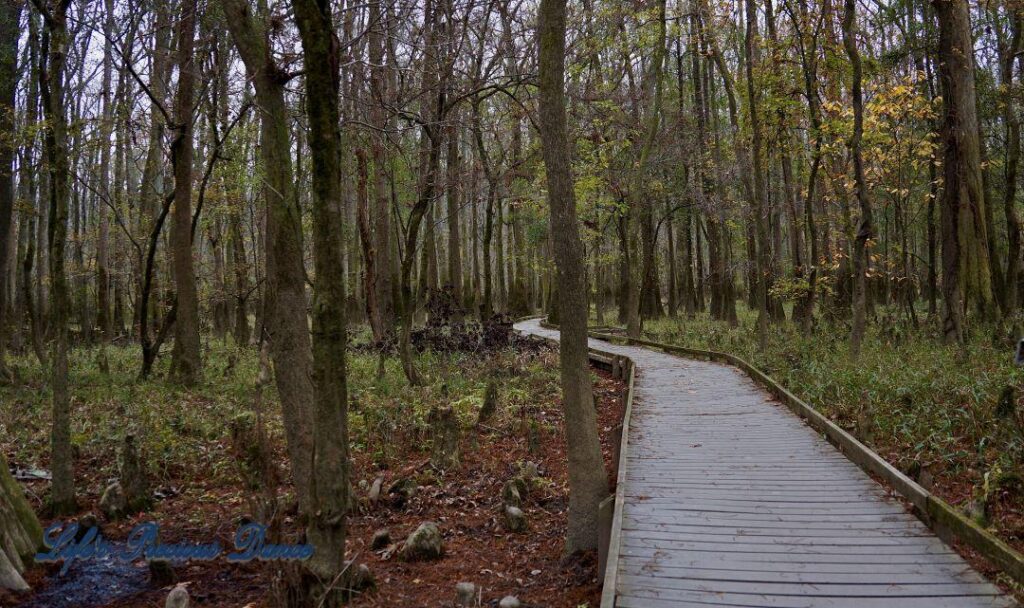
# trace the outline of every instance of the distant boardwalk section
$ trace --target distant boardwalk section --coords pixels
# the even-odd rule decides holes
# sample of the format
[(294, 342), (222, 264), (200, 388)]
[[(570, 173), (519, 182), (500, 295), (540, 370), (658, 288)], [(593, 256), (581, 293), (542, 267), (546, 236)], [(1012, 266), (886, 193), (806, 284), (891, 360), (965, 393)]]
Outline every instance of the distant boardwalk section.
[[(642, 348), (591, 340), (592, 347), (630, 357), (637, 366), (626, 461), (625, 499), (616, 583), (616, 606), (623, 608), (703, 607), (840, 608), (971, 608), (1014, 607), (1019, 605), (984, 578), (841, 453), (737, 369), (718, 363), (690, 360)], [(536, 319), (515, 325), (521, 332), (556, 338), (558, 332), (541, 328)]]

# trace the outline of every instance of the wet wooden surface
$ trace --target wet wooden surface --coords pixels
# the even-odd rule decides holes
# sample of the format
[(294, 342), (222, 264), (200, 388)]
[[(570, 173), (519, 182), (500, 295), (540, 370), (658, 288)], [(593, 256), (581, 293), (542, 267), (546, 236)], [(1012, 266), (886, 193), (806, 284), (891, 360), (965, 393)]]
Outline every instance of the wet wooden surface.
[[(738, 369), (718, 363), (685, 359), (652, 350), (591, 340), (592, 347), (630, 357), (637, 365), (626, 462), (625, 492), (615, 606), (633, 608), (731, 606), (795, 608), (940, 608), (1013, 607), (1018, 605), (989, 583), (879, 485)], [(557, 339), (557, 331), (541, 328), (537, 319), (516, 324), (518, 330)]]

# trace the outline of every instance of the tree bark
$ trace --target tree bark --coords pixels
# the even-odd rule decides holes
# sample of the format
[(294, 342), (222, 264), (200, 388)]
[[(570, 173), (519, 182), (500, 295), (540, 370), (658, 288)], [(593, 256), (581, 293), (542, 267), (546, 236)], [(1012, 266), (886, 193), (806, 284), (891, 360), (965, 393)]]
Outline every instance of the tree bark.
[(566, 554), (596, 547), (598, 538), (597, 514), (599, 504), (609, 492), (599, 444), (587, 356), (587, 310), (585, 268), (572, 178), (564, 93), (566, 18), (566, 0), (541, 0), (538, 16), (540, 128), (552, 232), (559, 236), (553, 242), (559, 283), (560, 363), (569, 465), (570, 499)]
[[(250, 288), (249, 284), (248, 267), (245, 245), (241, 227), (241, 219), (237, 210), (232, 210), (228, 217), (229, 247), (234, 278), (234, 312), (233, 333), (235, 344), (240, 347), (248, 346), (251, 337), (248, 316), (248, 308), (247, 304)], [(264, 145), (268, 145), (264, 139)]]
[(67, 235), (70, 172), (64, 99), (64, 83), (67, 52), (72, 40), (67, 27), (67, 12), (71, 0), (54, 0), (44, 5), (42, 0), (36, 0), (46, 22), (42, 45), (47, 55), (45, 70), (40, 79), (40, 91), (48, 125), (44, 137), (49, 169), (49, 212), (48, 251), (51, 297), (50, 315), (52, 336), (51, 353), (52, 424), (51, 431), (51, 459), (52, 481), (48, 508), (54, 516), (75, 512), (76, 507), (70, 422), (71, 406), (68, 383), (70, 366), (68, 361), (70, 297), (65, 267), (65, 251)]
[(754, 69), (758, 62), (757, 43), (758, 34), (757, 19), (757, 5), (754, 0), (746, 0), (745, 64), (749, 115), (751, 128), (752, 170), (754, 205), (752, 210), (756, 239), (756, 269), (753, 276), (755, 304), (758, 311), (757, 323), (759, 343), (762, 349), (766, 346), (769, 303), (768, 300), (772, 277), (770, 275), (770, 257), (767, 210), (762, 152), (762, 134), (758, 104), (758, 96), (754, 78)]
[[(8, 297), (9, 292), (6, 279), (9, 275), (14, 197), (14, 170), (15, 142), (6, 136), (0, 139), (0, 379), (10, 380), (10, 373), (6, 361), (7, 337), (12, 325), (10, 314), (13, 306)], [(17, 62), (20, 18), (23, 5), (22, 0), (0, 0), (0, 69), (0, 133), (14, 134), (14, 118), (18, 77)]]
[[(290, 151), (289, 115), (284, 96), (287, 77), (274, 62), (269, 51), (269, 15), (251, 15), (247, 0), (221, 0), (231, 35), (255, 87), (261, 120), (260, 162), (266, 182), (262, 189), (266, 210), (266, 287), (263, 316), (274, 366), (275, 381), (281, 404), (292, 475), (301, 513), (309, 513), (313, 507), (312, 491), (313, 417), (312, 403), (314, 399), (313, 364), (307, 316), (301, 218), (295, 197), (295, 182)], [(235, 213), (232, 218), (236, 279), (236, 289), (248, 288), (240, 217)], [(240, 302), (236, 311), (237, 321), (248, 331), (244, 302)]]
[(1008, 252), (1001, 305), (1004, 317), (1012, 316), (1018, 307), (1018, 284), (1019, 260), (1021, 253), (1021, 229), (1020, 220), (1016, 212), (1017, 179), (1021, 148), (1021, 128), (1018, 113), (1016, 90), (1013, 77), (1013, 66), (1022, 47), (1022, 28), (1024, 28), (1024, 12), (1015, 4), (1007, 3), (1011, 32), (1009, 43), (1000, 41), (1000, 82), (1003, 101), (1003, 116), (1006, 133), (1006, 152), (1003, 209), (1007, 226)]
[(943, 93), (943, 140), (944, 144), (941, 234), (942, 246), (942, 285), (945, 307), (943, 324), (946, 339), (961, 345), (965, 343), (967, 306), (972, 303), (982, 317), (990, 316), (993, 300), (987, 243), (987, 232), (974, 75), (974, 57), (968, 0), (932, 0), (939, 26), (939, 72)]
[(18, 591), (25, 591), (29, 588), (20, 574), (31, 564), (36, 551), (42, 546), (43, 532), (39, 522), (17, 481), (11, 476), (6, 459), (0, 453), (0, 589), (12, 589)]
[(661, 317), (664, 313), (661, 302), (656, 270), (656, 234), (654, 216), (655, 197), (647, 186), (650, 178), (646, 173), (650, 156), (653, 151), (660, 124), (663, 94), (662, 77), (665, 62), (666, 18), (665, 1), (658, 2), (657, 32), (652, 55), (643, 85), (645, 103), (643, 132), (632, 190), (633, 201), (632, 208), (636, 210), (636, 228), (639, 238), (639, 265), (633, 268), (631, 290), (638, 290), (637, 294), (631, 294), (631, 306), (638, 306), (633, 323), (628, 325), (630, 336), (639, 337), (642, 320)]
[(313, 408), (314, 447), (313, 454), (312, 508), (307, 517), (307, 538), (318, 550), (307, 565), (314, 578), (313, 597), (320, 605), (333, 606), (343, 603), (342, 585), (336, 585), (337, 578), (345, 571), (345, 541), (349, 486), (347, 419), (345, 283), (340, 235), (341, 165), (342, 146), (340, 129), (339, 91), (340, 87), (339, 52), (329, 0), (292, 0), (304, 53), (306, 106), (309, 123), (309, 144), (312, 157), (312, 203), (315, 282), (313, 306), (313, 353), (316, 396)]
[(196, 62), (194, 53), (197, 5), (196, 0), (183, 0), (177, 25), (178, 83), (174, 105), (175, 135), (171, 145), (171, 154), (175, 185), (172, 222), (173, 274), (176, 290), (175, 338), (171, 366), (173, 377), (185, 386), (194, 386), (201, 377), (201, 364), (197, 284), (192, 256), (192, 202), (193, 140), (192, 114), (193, 110)]
[(104, 50), (101, 98), (102, 104), (102, 121), (100, 127), (100, 174), (99, 187), (101, 195), (105, 200), (100, 202), (97, 207), (98, 221), (98, 232), (96, 258), (97, 272), (97, 322), (100, 332), (100, 340), (104, 342), (109, 341), (113, 334), (112, 320), (110, 314), (110, 287), (108, 242), (109, 238), (108, 212), (106, 203), (112, 201), (110, 167), (112, 142), (110, 141), (113, 128), (113, 102), (111, 98), (112, 74), (112, 45), (115, 18), (113, 0), (104, 0)]
[(498, 184), (484, 142), (481, 126), (479, 101), (474, 100), (473, 108), (472, 128), (478, 156), (485, 178), (487, 189), (482, 244), (482, 277), (483, 285), (482, 304), (480, 310), (481, 319), (489, 319), (494, 312), (493, 280), (493, 267), (492, 258), (494, 227), (495, 222), (494, 218)]
[(159, 293), (159, 286), (152, 272), (152, 258), (162, 224), (164, 191), (164, 169), (162, 144), (166, 125), (164, 107), (167, 98), (166, 83), (170, 75), (171, 20), (169, 7), (165, 0), (158, 0), (155, 4), (153, 44), (149, 82), (150, 100), (150, 123), (147, 152), (138, 194), (140, 204), (139, 225), (140, 233), (148, 230), (152, 221), (156, 230), (151, 230), (151, 241), (147, 259), (138, 259), (138, 266), (144, 271), (139, 273), (138, 300), (135, 310), (138, 322), (139, 341), (142, 346), (142, 377), (147, 376), (157, 354), (152, 346), (148, 328), (150, 316), (156, 317), (157, 302), (150, 300), (150, 293)]
[(461, 185), (459, 181), (461, 177), (461, 153), (459, 143), (459, 129), (454, 121), (448, 132), (446, 193), (447, 213), (446, 217), (448, 232), (448, 258), (447, 271), (448, 283), (452, 291), (452, 297), (457, 304), (455, 313), (458, 321), (462, 320), (461, 306), (464, 300), (463, 293), (463, 275), (461, 251), (462, 241), (460, 225)]
[(393, 328), (395, 320), (392, 253), (390, 200), (385, 175), (388, 161), (384, 134), (387, 124), (384, 108), (387, 92), (386, 66), (384, 62), (384, 35), (386, 31), (385, 19), (387, 18), (379, 0), (375, 0), (369, 3), (369, 45), (371, 106), (369, 111), (371, 120), (376, 132), (371, 135), (371, 150), (373, 162), (373, 202), (370, 213), (370, 221), (373, 227), (371, 241), (374, 263), (372, 271), (367, 264), (366, 289), (373, 290), (375, 326), (379, 335), (375, 334), (375, 339), (379, 341), (393, 334)]
[(854, 357), (859, 355), (865, 332), (867, 309), (866, 278), (868, 242), (873, 236), (872, 210), (864, 172), (861, 145), (863, 130), (862, 66), (855, 38), (856, 27), (855, 0), (845, 0), (845, 10), (842, 24), (844, 48), (851, 63), (853, 76), (851, 91), (854, 114), (853, 132), (849, 142), (849, 146), (854, 168), (855, 188), (861, 214), (855, 239), (853, 269), (853, 319), (851, 337), (851, 351)]

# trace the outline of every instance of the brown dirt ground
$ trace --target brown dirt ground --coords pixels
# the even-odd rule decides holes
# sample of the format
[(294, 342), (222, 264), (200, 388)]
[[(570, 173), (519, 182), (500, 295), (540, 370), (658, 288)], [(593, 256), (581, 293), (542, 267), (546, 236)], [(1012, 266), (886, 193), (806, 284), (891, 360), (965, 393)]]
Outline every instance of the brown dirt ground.
[[(562, 551), (567, 520), (568, 490), (565, 448), (559, 403), (536, 404), (542, 436), (540, 452), (530, 453), (524, 432), (482, 428), (465, 432), (460, 468), (419, 489), (403, 510), (384, 503), (349, 517), (349, 556), (369, 566), (377, 582), (376, 588), (352, 600), (354, 607), (451, 607), (456, 583), (469, 580), (482, 590), (483, 606), (495, 606), (504, 595), (516, 595), (526, 606), (555, 608), (597, 607), (600, 591), (597, 581), (596, 554), (592, 552), (563, 562)], [(175, 488), (162, 488), (170, 496), (158, 502), (153, 511), (119, 523), (102, 525), (106, 538), (122, 539), (137, 522), (152, 520), (160, 522), (162, 542), (208, 542), (212, 536), (231, 548), (233, 531), (248, 508), (243, 493), (236, 487), (214, 486), (197, 479), (180, 495)], [(187, 583), (194, 606), (217, 608), (272, 608), (271, 589), (275, 567), (269, 564), (230, 564), (222, 559), (177, 567), (178, 580)], [(369, 548), (374, 531), (386, 526), (395, 541), (401, 541), (423, 521), (437, 522), (445, 538), (445, 557), (435, 562), (408, 563)], [(543, 481), (534, 487), (522, 505), (531, 526), (526, 533), (512, 534), (503, 531), (499, 517), (503, 484), (517, 473), (520, 462), (537, 462)], [(624, 408), (624, 384), (599, 371), (596, 389), (600, 432), (606, 466), (611, 467), (612, 430), (619, 424)], [(429, 479), (428, 453), (422, 445), (409, 445), (401, 466), (378, 473), (384, 477), (384, 488), (401, 475)], [(135, 594), (107, 604), (103, 608), (162, 608), (168, 589), (147, 587)], [(38, 593), (51, 584), (59, 565), (39, 566), (27, 573), (28, 581)], [(0, 594), (0, 608), (33, 605), (32, 595)], [(89, 462), (79, 462), (76, 475), (91, 482), (81, 487), (100, 487)], [(373, 470), (363, 454), (354, 454), (355, 471)], [(83, 512), (95, 508), (99, 498), (96, 494), (82, 496)], [(45, 489), (45, 481), (30, 489), (29, 495), (39, 509), (38, 497)], [(284, 530), (295, 532), (295, 522), (286, 512)]]

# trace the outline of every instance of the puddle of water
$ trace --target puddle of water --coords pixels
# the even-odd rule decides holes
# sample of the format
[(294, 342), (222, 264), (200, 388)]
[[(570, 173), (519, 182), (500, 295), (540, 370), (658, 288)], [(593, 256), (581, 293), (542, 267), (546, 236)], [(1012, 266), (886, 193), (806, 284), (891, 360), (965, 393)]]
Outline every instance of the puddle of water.
[(134, 595), (149, 588), (149, 570), (143, 561), (136, 565), (108, 555), (101, 558), (74, 561), (63, 575), (58, 572), (47, 576), (45, 585), (41, 585), (36, 593), (27, 602), (20, 604), (18, 608), (99, 608), (119, 599)]

